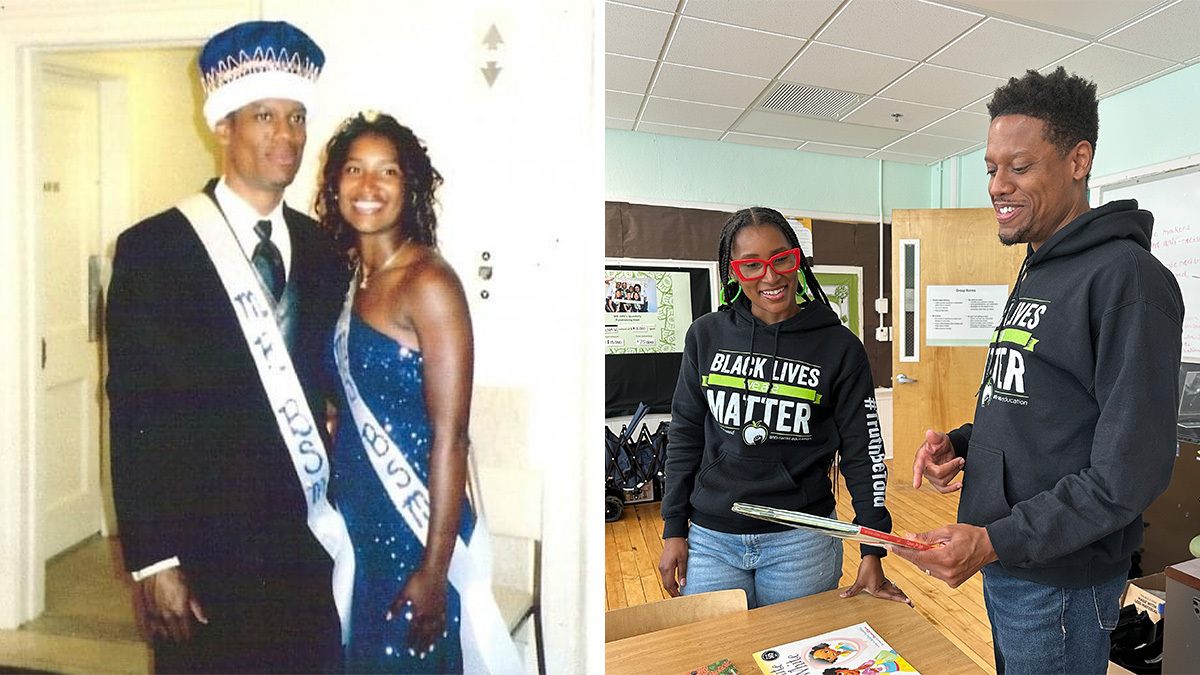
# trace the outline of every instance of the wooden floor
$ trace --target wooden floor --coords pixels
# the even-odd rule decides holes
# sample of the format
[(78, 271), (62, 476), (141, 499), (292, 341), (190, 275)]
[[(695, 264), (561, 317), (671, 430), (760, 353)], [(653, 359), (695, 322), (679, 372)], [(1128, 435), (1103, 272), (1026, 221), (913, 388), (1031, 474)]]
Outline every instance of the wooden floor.
[[(995, 673), (990, 627), (984, 605), (981, 578), (978, 574), (957, 589), (950, 589), (943, 582), (930, 578), (907, 562), (895, 556), (886, 556), (883, 561), (885, 573), (905, 591), (921, 614), (979, 665), (990, 673)], [(619, 522), (605, 524), (605, 608), (612, 609), (663, 599), (667, 596), (661, 586), (657, 566), (662, 549), (661, 535), (663, 526), (658, 502), (628, 505)], [(895, 533), (927, 531), (956, 521), (958, 494), (942, 495), (927, 487), (917, 491), (912, 488), (910, 471), (890, 471), (887, 499)], [(852, 585), (859, 564), (858, 545), (846, 545), (841, 588)], [(853, 517), (848, 492), (839, 478), (838, 518), (849, 522)]]

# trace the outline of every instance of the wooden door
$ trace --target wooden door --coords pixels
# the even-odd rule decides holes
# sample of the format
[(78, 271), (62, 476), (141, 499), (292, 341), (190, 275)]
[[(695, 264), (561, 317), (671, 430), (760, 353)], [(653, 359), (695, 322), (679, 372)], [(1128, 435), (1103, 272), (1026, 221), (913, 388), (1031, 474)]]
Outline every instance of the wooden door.
[(924, 439), (925, 429), (947, 431), (973, 419), (976, 393), (982, 377), (987, 347), (936, 347), (926, 345), (925, 297), (928, 285), (1006, 285), (1010, 290), (1028, 248), (1023, 244), (1006, 247), (999, 242), (997, 223), (992, 208), (978, 209), (894, 210), (892, 222), (892, 259), (894, 316), (902, 311), (902, 290), (901, 240), (918, 240), (916, 338), (916, 361), (900, 360), (905, 337), (899, 333), (900, 321), (893, 321), (892, 371), (893, 377), (893, 470), (910, 477), (915, 453)]
[(44, 560), (100, 530), (102, 519), (100, 483), (100, 410), (101, 392), (98, 312), (99, 194), (99, 94), (96, 82), (42, 72), (36, 141), (39, 195), (38, 272), (37, 278), (41, 368), (39, 386), (35, 497), (38, 515), (36, 530), (39, 556)]

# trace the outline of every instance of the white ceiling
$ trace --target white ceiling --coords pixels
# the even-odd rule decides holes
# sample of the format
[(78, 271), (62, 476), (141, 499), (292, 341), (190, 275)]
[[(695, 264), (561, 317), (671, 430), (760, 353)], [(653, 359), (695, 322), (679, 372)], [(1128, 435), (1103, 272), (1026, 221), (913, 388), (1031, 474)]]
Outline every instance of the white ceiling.
[[(1032, 68), (1046, 73), (1061, 65), (1096, 82), (1101, 99), (1200, 61), (1200, 0), (623, 0), (605, 0), (605, 51), (606, 125), (611, 128), (926, 165), (984, 147), (989, 121), (985, 105), (996, 87)], [(764, 110), (763, 106), (782, 84), (835, 92), (851, 102), (822, 114)]]

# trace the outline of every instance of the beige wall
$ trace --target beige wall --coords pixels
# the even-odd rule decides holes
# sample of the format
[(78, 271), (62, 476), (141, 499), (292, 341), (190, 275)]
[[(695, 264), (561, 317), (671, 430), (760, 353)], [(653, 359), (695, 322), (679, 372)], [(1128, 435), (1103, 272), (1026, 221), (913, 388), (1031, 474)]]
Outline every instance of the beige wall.
[(103, 249), (110, 257), (115, 239), (121, 230), (144, 218), (170, 207), (182, 197), (200, 188), (206, 180), (219, 172), (219, 151), (199, 112), (201, 90), (195, 65), (198, 48), (175, 48), (171, 49), (49, 53), (43, 58), (46, 64), (100, 76), (123, 84), (128, 135), (127, 150), (128, 222), (107, 227), (103, 239)]

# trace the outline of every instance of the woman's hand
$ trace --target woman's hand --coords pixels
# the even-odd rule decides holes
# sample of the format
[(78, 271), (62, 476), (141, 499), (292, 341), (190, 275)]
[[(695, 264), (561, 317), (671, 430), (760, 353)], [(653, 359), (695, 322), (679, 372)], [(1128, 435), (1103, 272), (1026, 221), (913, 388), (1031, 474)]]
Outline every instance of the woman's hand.
[(446, 630), (446, 608), (448, 593), (446, 575), (433, 572), (421, 566), (409, 579), (393, 600), (386, 618), (389, 622), (398, 616), (405, 615), (409, 619), (408, 646), (420, 652), (430, 651)]
[(864, 590), (874, 597), (901, 602), (912, 606), (911, 600), (892, 582), (885, 577), (879, 555), (863, 555), (855, 581), (851, 588), (839, 595), (843, 598), (851, 597)]
[(679, 597), (681, 593), (681, 587), (686, 585), (686, 579), (688, 552), (687, 538), (681, 537), (672, 537), (664, 540), (663, 550), (658, 567), (664, 588), (671, 597)]

